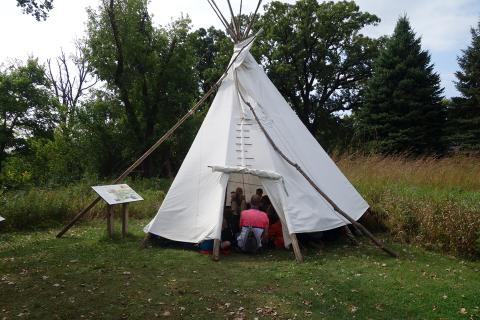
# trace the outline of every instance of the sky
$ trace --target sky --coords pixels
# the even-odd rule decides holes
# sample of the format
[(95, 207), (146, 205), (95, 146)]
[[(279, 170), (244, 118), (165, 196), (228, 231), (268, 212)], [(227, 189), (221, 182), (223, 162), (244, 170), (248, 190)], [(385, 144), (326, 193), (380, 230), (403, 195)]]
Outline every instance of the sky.
[[(377, 15), (381, 20), (378, 26), (363, 29), (364, 34), (374, 37), (391, 34), (398, 18), (405, 14), (409, 17), (413, 29), (422, 39), (422, 47), (430, 51), (436, 72), (440, 74), (445, 97), (451, 97), (458, 94), (454, 85), (454, 72), (458, 70), (457, 58), (470, 43), (470, 28), (477, 25), (480, 17), (480, 0), (355, 0), (361, 9)], [(62, 48), (67, 54), (74, 51), (74, 42), (76, 38), (81, 38), (84, 34), (87, 16), (85, 8), (89, 6), (96, 8), (101, 0), (54, 0), (54, 8), (46, 21), (38, 22), (31, 16), (22, 14), (21, 9), (16, 6), (16, 0), (0, 0), (0, 63), (7, 63), (16, 59), (25, 60), (30, 56), (38, 57), (41, 62), (59, 55)], [(206, 0), (151, 0), (149, 9), (155, 23), (164, 25), (183, 14), (191, 17), (194, 28), (211, 26), (222, 27)], [(243, 12), (253, 12), (257, 0), (243, 0)], [(227, 14), (226, 0), (216, 0)], [(231, 0), (233, 6), (238, 8), (239, 0)], [(295, 0), (287, 0), (283, 2), (295, 3)]]

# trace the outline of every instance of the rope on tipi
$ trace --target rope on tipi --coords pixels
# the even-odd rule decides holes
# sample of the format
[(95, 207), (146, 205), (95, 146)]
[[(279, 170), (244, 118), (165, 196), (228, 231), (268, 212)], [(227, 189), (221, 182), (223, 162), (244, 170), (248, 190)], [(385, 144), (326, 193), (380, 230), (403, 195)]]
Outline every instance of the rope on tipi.
[(273, 148), (286, 162), (297, 170), (318, 193), (333, 207), (334, 211), (339, 214), (347, 220), (353, 225), (358, 228), (371, 239), (373, 243), (393, 257), (398, 257), (398, 254), (387, 247), (378, 239), (365, 227), (363, 225), (352, 218), (345, 212), (324, 192), (320, 189), (314, 181), (310, 178), (300, 166), (285, 155), (279, 148), (275, 143), (261, 122), (252, 106), (244, 97), (240, 89), (238, 81), (237, 71), (235, 71), (235, 82), (237, 91), (242, 101), (248, 106), (260, 128), (269, 143)]

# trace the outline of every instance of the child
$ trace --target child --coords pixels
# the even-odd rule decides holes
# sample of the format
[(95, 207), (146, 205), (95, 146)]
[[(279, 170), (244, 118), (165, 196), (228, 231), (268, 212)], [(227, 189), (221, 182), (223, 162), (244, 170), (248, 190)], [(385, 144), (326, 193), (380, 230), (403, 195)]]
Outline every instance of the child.
[(268, 236), (268, 240), (269, 244), (274, 246), (276, 249), (280, 249), (284, 247), (284, 243), (282, 227), (281, 222), (277, 214), (273, 208), (274, 207), (270, 207), (269, 214), (269, 218), (272, 223), (271, 224), (269, 228)]
[[(231, 230), (228, 225), (226, 218), (223, 218), (222, 227), (220, 250), (221, 253), (226, 255), (230, 253), (230, 247), (232, 246), (233, 238), (234, 238)], [(213, 251), (214, 243), (214, 239), (203, 240), (199, 245), (199, 252), (203, 254), (211, 254)]]

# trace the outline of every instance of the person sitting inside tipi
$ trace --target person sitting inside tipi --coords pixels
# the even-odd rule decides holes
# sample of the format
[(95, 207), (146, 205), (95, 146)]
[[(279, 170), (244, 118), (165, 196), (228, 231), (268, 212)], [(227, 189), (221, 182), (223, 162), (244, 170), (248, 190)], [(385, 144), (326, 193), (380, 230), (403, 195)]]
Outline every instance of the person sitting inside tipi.
[(271, 225), (270, 223), (268, 234), (268, 242), (269, 246), (273, 248), (280, 249), (284, 248), (284, 241), (283, 236), (282, 225), (280, 220), (275, 210), (272, 206), (270, 206), (268, 211), (268, 215)]
[(251, 199), (250, 203), (251, 207), (250, 209), (241, 211), (240, 218), (240, 233), (237, 239), (237, 245), (243, 252), (254, 253), (258, 251), (258, 249), (262, 247), (262, 240), (266, 239), (267, 235), (268, 235), (269, 219), (266, 213), (259, 210), (261, 199), (257, 194), (254, 194)]
[(240, 212), (247, 209), (247, 204), (245, 200), (245, 196), (243, 193), (243, 189), (239, 187), (238, 186), (235, 191), (231, 193), (231, 215), (230, 219), (232, 223), (231, 224), (233, 232), (236, 234), (240, 231), (239, 228)]

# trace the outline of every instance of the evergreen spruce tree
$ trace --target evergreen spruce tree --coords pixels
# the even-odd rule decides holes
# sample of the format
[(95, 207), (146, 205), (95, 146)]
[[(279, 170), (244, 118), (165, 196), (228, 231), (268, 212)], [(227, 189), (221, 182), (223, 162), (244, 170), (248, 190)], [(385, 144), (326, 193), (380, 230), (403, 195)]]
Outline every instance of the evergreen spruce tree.
[(480, 20), (477, 27), (471, 29), (472, 40), (471, 44), (467, 49), (462, 51), (463, 55), (457, 59), (461, 70), (455, 73), (457, 80), (456, 87), (462, 96), (453, 98), (449, 112), (448, 139), (451, 146), (467, 151), (480, 151)]
[(387, 40), (374, 65), (373, 74), (367, 85), (364, 104), (356, 113), (358, 134), (362, 140), (366, 140), (367, 146), (376, 151), (386, 154), (404, 152), (411, 152), (415, 154), (442, 152), (442, 132), (445, 121), (444, 110), (441, 103), (443, 90), (440, 85), (439, 75), (434, 72), (429, 53), (421, 48), (421, 40), (417, 37), (411, 28), (407, 17), (401, 17), (397, 23), (393, 35)]

